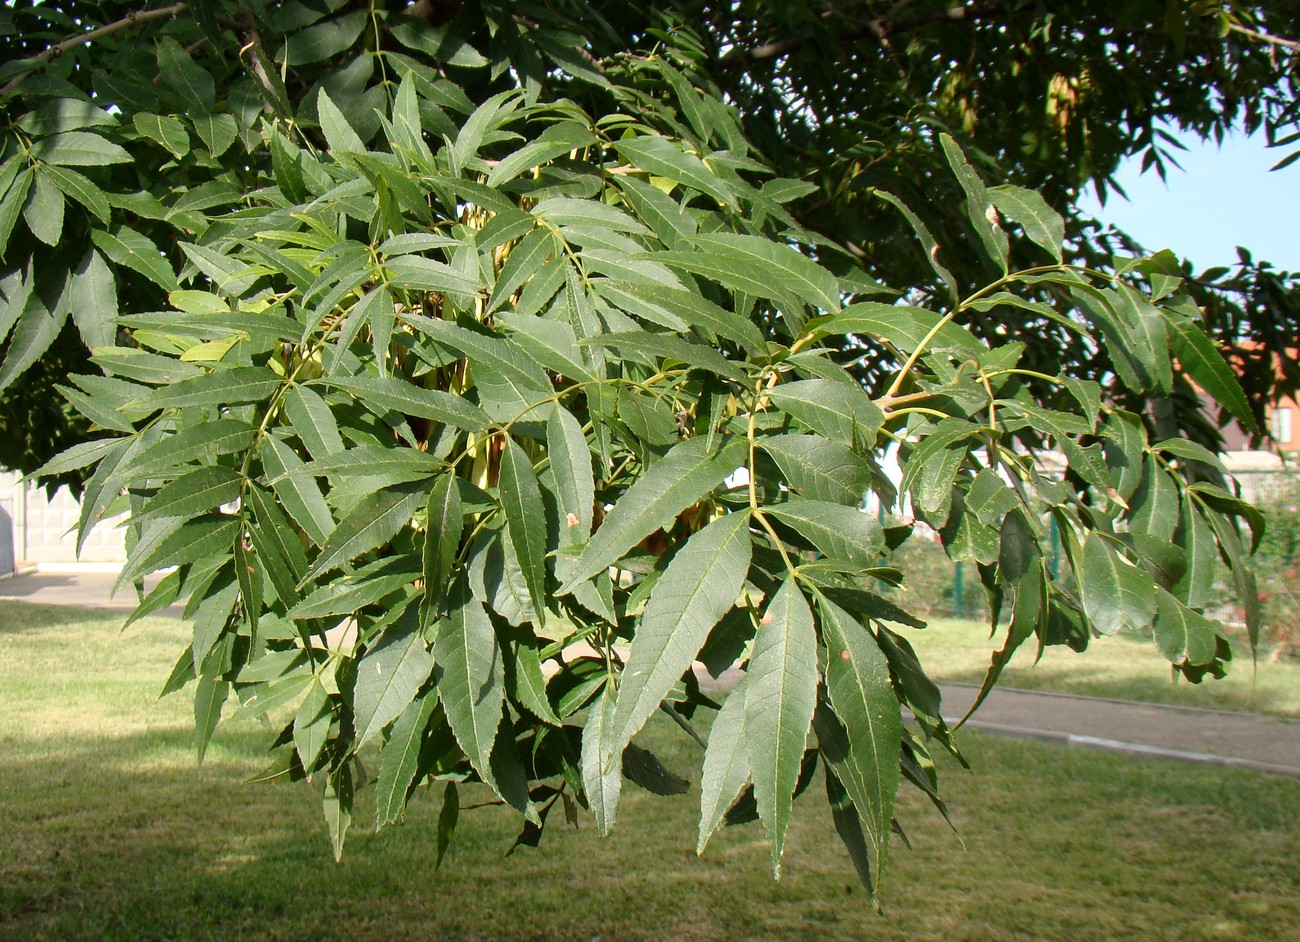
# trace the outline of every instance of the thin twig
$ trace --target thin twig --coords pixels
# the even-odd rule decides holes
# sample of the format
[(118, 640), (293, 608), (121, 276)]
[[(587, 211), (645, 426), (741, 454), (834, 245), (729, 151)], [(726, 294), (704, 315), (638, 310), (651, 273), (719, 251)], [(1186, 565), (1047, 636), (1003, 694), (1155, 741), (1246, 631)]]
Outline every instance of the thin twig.
[(28, 69), (14, 78), (0, 89), (0, 97), (7, 96), (32, 72), (69, 51), (87, 43), (158, 20), (167, 19), (188, 9), (188, 2), (179, 2), (156, 10), (134, 11), (116, 21), (59, 42), (29, 60), (30, 65)]
[(1300, 53), (1300, 41), (1284, 38), (1258, 30), (1252, 29), (1236, 23), (1230, 23), (1228, 27), (1230, 31), (1239, 33), (1246, 36), (1275, 46), (1280, 46)]
[[(981, 5), (953, 6), (944, 10), (904, 17), (882, 16), (840, 31), (837, 38), (842, 42), (870, 37), (885, 43), (889, 34), (905, 32), (918, 26), (936, 22), (956, 22), (973, 20), (992, 13), (1003, 12), (1003, 4), (995, 2)], [(815, 34), (809, 33), (749, 48), (732, 49), (718, 60), (717, 67), (723, 70), (743, 68), (797, 51), (815, 39)]]

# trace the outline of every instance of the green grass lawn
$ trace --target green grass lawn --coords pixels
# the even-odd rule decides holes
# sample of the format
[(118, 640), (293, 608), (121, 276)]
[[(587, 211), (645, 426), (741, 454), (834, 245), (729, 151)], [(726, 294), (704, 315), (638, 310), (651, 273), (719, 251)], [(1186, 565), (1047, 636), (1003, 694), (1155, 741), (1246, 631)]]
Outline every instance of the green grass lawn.
[[(1284, 717), (1300, 717), (1300, 661), (1271, 661), (1263, 654), (1254, 666), (1244, 640), (1234, 643), (1234, 660), (1227, 678), (1195, 684), (1172, 678), (1169, 663), (1158, 653), (1151, 638), (1124, 633), (1095, 639), (1086, 652), (1078, 654), (1062, 646), (1047, 648), (1036, 665), (1037, 645), (1030, 641), (1019, 650), (999, 680), (1005, 686), (1214, 709), (1253, 712)], [(942, 682), (981, 683), (992, 652), (1001, 646), (1003, 635), (990, 639), (987, 624), (967, 620), (935, 619), (926, 630), (906, 632), (931, 677)]]
[[(262, 764), (266, 733), (252, 722), (223, 725), (203, 767), (194, 766), (187, 694), (157, 702), (154, 696), (185, 638), (178, 623), (151, 619), (119, 634), (119, 616), (0, 602), (0, 939), (767, 940), (1068, 940), (1300, 940), (1300, 781), (1276, 776), (1107, 755), (962, 733), (973, 774), (945, 763), (943, 784), (961, 839), (921, 800), (906, 794), (898, 812), (914, 848), (896, 843), (884, 890), (885, 916), (872, 912), (836, 841), (818, 782), (798, 804), (782, 881), (770, 881), (767, 848), (756, 825), (719, 833), (702, 859), (693, 854), (697, 792), (679, 799), (655, 798), (628, 785), (615, 836), (602, 840), (591, 825), (548, 831), (540, 848), (502, 859), (518, 822), (496, 808), (463, 812), (458, 843), (440, 871), (432, 867), (438, 791), (416, 801), (404, 824), (377, 835), (365, 834), (363, 806), (343, 864), (333, 863), (315, 798), (307, 786), (241, 786)], [(688, 770), (694, 748), (671, 728), (658, 727), (646, 736), (673, 766)]]

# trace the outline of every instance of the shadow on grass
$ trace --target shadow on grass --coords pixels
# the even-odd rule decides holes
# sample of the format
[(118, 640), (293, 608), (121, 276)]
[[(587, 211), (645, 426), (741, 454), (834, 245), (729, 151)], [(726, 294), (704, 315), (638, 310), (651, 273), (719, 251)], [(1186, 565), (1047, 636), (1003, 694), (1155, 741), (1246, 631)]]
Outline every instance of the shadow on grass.
[[(73, 623), (94, 623), (101, 625), (106, 622), (112, 623), (114, 628), (121, 628), (131, 612), (126, 609), (114, 609), (69, 605), (53, 605), (13, 598), (0, 598), (0, 636), (23, 632), (44, 630)], [(0, 586), (0, 595), (6, 587)]]
[[(577, 832), (556, 821), (540, 847), (502, 860), (518, 822), (512, 814), (489, 808), (463, 813), (458, 845), (440, 872), (433, 869), (437, 791), (417, 798), (403, 825), (372, 836), (364, 802), (343, 865), (333, 863), (311, 786), (237, 786), (256, 766), (264, 735), (252, 728), (221, 734), (205, 766), (193, 766), (189, 730), (174, 724), (140, 735), (40, 742), (9, 737), (1, 763), (0, 939), (345, 939), (907, 939), (911, 940), (1284, 938), (1300, 917), (1300, 877), (1294, 867), (1300, 783), (1089, 754), (970, 736), (965, 741), (979, 775), (944, 768), (946, 790), (969, 853), (924, 802), (908, 794), (899, 809), (914, 849), (895, 844), (883, 918), (870, 911), (834, 837), (817, 783), (798, 806), (781, 883), (771, 882), (767, 848), (754, 825), (719, 833), (703, 859), (693, 854), (696, 798), (659, 799), (627, 787), (615, 836), (599, 839), (587, 818)], [(676, 764), (686, 756), (671, 744), (665, 751)]]

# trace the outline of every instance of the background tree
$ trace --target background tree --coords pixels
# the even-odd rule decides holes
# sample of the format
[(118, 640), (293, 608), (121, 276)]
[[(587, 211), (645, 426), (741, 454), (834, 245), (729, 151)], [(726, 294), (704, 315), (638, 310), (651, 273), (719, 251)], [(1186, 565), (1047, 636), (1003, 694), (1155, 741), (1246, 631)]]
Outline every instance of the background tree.
[[(1205, 331), (1267, 341), (1296, 323), (1286, 280), (1265, 268), (1194, 278), (1171, 254), (1121, 256), (1079, 216), (1054, 212), (1136, 147), (1163, 161), (1160, 119), (1219, 134), (1239, 118), (1282, 135), (1291, 120), (1286, 47), (1291, 7), (970, 5), (848, 3), (817, 12), (788, 6), (600, 3), (243, 3), (233, 0), (132, 9), (117, 3), (11, 5), (0, 194), (1, 389), (32, 397), (45, 376), (83, 419), (87, 439), (44, 464), (44, 476), (85, 476), (82, 531), (121, 509), (133, 513), (124, 583), (174, 565), (140, 613), (186, 598), (196, 629), (166, 689), (194, 680), (200, 753), (233, 693), (248, 711), (285, 719), (266, 778), (313, 778), (340, 853), (365, 750), (378, 749), (378, 825), (393, 821), (423, 782), (446, 781), (441, 841), (455, 828), (459, 781), (479, 781), (523, 816), (522, 842), (535, 842), (551, 808), (582, 805), (611, 827), (623, 778), (664, 793), (687, 786), (632, 740), (650, 716), (663, 711), (693, 737), (696, 710), (719, 710), (703, 755), (700, 847), (719, 823), (762, 819), (777, 868), (792, 803), (820, 762), (843, 841), (865, 883), (882, 867), (900, 778), (938, 799), (930, 747), (957, 748), (900, 626), (919, 624), (876, 591), (900, 576), (887, 562), (911, 528), (883, 528), (855, 509), (867, 489), (939, 530), (950, 557), (976, 562), (1004, 642), (987, 681), (1026, 640), (1083, 648), (1093, 632), (1150, 627), (1170, 662), (1192, 680), (1223, 671), (1230, 651), (1205, 610), (1211, 569), (1226, 562), (1255, 623), (1248, 553), (1258, 515), (1222, 488), (1214, 425), (1189, 406), (1193, 381), (1248, 427), (1274, 378), (1244, 393)], [(715, 672), (742, 662), (747, 679), (719, 705), (701, 696), (688, 667), (697, 657)], [(1060, 532), (1074, 582), (1059, 582), (1045, 552), (1050, 524)], [(1064, 481), (1046, 477), (1032, 454), (1051, 444), (1069, 461)], [(897, 490), (877, 460), (893, 444), (904, 466)], [(34, 439), (13, 462), (26, 467), (55, 443)]]

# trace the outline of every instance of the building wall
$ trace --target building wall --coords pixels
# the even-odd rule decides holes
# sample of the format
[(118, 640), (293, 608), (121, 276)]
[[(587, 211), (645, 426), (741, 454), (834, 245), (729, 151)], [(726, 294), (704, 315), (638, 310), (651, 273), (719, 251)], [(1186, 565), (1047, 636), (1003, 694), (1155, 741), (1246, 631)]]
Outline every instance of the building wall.
[(50, 499), (43, 489), (23, 482), (15, 472), (0, 472), (0, 573), (12, 571), (16, 564), (29, 563), (55, 564), (79, 562), (88, 563), (121, 564), (125, 559), (124, 530), (114, 525), (117, 521), (104, 521), (91, 532), (79, 556), (76, 551), (76, 528), (80, 510), (78, 503), (66, 488), (61, 489)]

